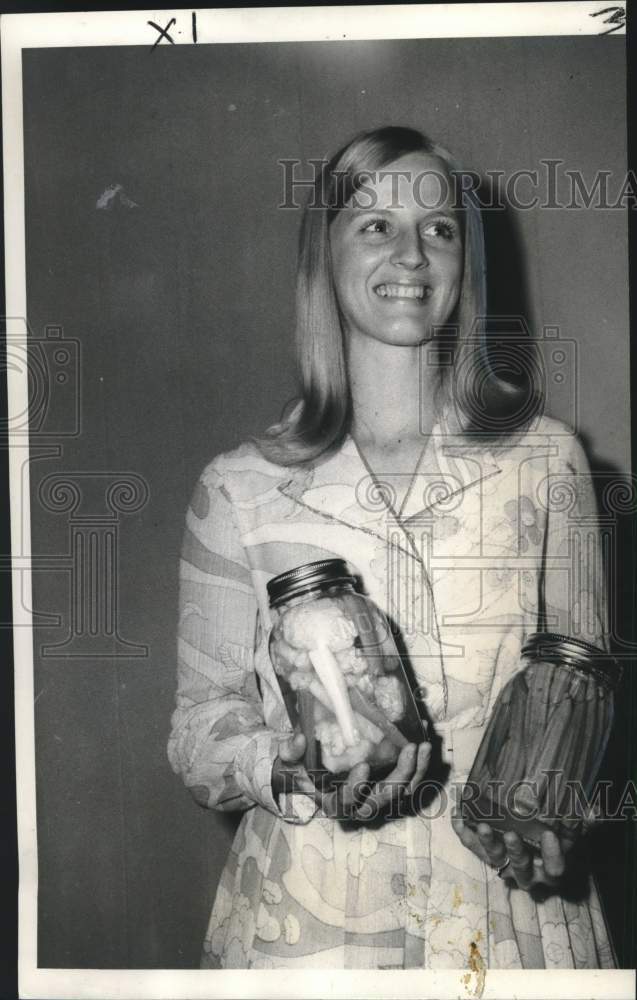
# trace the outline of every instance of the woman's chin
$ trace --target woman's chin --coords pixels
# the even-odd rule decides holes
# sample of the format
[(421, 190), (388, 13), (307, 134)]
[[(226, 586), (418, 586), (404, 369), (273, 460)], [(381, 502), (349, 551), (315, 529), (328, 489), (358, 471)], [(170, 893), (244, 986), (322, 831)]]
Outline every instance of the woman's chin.
[(433, 335), (430, 325), (424, 326), (420, 325), (409, 328), (400, 328), (388, 331), (383, 338), (387, 343), (395, 346), (408, 347), (416, 347), (430, 340)]
[(349, 340), (354, 339), (361, 345), (374, 341), (388, 346), (412, 348), (432, 340), (434, 336), (434, 328), (430, 322), (399, 322), (383, 325), (371, 326), (348, 331)]

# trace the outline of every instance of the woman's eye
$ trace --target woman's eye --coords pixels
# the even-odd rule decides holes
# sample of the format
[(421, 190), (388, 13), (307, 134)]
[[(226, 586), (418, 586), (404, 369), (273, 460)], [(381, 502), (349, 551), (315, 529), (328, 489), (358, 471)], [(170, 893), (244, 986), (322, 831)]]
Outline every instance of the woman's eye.
[(425, 234), (429, 236), (430, 235), (447, 240), (453, 239), (456, 234), (456, 227), (451, 221), (442, 219), (435, 221), (427, 225), (425, 229)]
[(382, 219), (375, 219), (363, 226), (363, 232), (372, 233), (387, 233), (389, 228), (386, 220)]

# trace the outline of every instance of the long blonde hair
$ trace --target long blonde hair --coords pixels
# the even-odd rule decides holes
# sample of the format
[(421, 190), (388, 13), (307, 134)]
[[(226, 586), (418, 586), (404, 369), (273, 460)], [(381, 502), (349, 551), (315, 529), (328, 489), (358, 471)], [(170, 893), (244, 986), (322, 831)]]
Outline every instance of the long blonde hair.
[[(295, 339), (300, 391), (292, 409), (277, 423), (268, 428), (263, 437), (253, 439), (266, 459), (282, 465), (308, 464), (339, 447), (349, 430), (351, 422), (351, 399), (347, 373), (343, 332), (332, 275), (329, 228), (335, 215), (361, 186), (362, 178), (411, 153), (424, 153), (442, 160), (451, 179), (463, 176), (460, 166), (448, 151), (414, 128), (388, 126), (359, 134), (322, 166), (304, 210), (300, 234), (296, 295), (296, 324)], [(520, 390), (501, 379), (492, 371), (488, 358), (485, 323), (486, 307), (486, 273), (483, 229), (478, 201), (473, 189), (465, 190), (461, 183), (460, 217), (463, 231), (463, 276), (458, 302), (447, 324), (449, 332), (437, 338), (438, 344), (453, 348), (453, 364), (438, 365), (439, 381), (437, 403), (451, 402), (451, 390), (455, 381), (453, 404), (466, 417), (461, 426), (474, 437), (494, 438), (493, 414), (499, 412), (506, 417), (499, 425), (499, 437), (515, 423), (505, 415), (513, 409)], [(462, 371), (464, 377), (454, 379), (454, 374)]]

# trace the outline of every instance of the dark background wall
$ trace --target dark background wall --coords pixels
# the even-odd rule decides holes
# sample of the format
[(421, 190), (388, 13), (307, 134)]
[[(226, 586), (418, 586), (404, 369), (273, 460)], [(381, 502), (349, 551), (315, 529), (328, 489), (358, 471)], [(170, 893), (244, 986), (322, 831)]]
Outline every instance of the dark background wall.
[[(612, 170), (615, 190), (625, 170), (624, 39), (613, 37), (279, 44), (27, 51), (24, 58), (28, 312), (34, 338), (50, 323), (80, 343), (81, 434), (59, 439), (60, 457), (32, 459), (32, 549), (54, 567), (34, 574), (34, 609), (60, 616), (60, 626), (35, 628), (40, 965), (58, 967), (186, 967), (194, 965), (235, 820), (197, 808), (168, 766), (165, 750), (174, 695), (177, 562), (185, 508), (197, 475), (211, 457), (271, 423), (293, 391), (291, 325), (298, 212), (280, 210), (282, 183), (278, 159), (327, 155), (359, 129), (385, 123), (407, 123), (426, 129), (477, 171), (539, 168), (541, 158), (559, 158), (592, 182), (596, 169)], [(534, 332), (551, 323), (578, 344), (580, 367), (570, 380), (579, 390), (581, 428), (594, 468), (628, 470), (630, 453), (626, 222), (623, 211), (536, 210), (487, 218), (493, 311), (523, 313)], [(44, 654), (41, 646), (65, 641), (74, 614), (69, 589), (69, 532), (88, 532), (78, 516), (103, 514), (106, 476), (138, 475), (149, 487), (149, 499), (136, 512), (112, 514), (111, 530), (119, 560), (118, 625), (121, 638), (147, 648), (147, 655), (129, 658), (113, 636), (104, 644), (81, 622), (74, 646)], [(613, 829), (602, 875), (620, 949), (625, 931), (624, 898), (611, 887), (625, 884), (625, 827)], [(38, 494), (47, 475), (60, 472), (80, 486), (82, 512), (59, 509)], [(556, 416), (569, 419), (569, 400), (555, 393), (548, 408)]]

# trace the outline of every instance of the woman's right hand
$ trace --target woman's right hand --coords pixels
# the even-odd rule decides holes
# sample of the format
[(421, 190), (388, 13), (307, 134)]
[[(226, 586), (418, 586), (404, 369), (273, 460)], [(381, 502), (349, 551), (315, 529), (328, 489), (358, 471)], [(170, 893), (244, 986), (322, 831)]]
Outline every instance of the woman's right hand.
[(283, 792), (295, 792), (311, 796), (327, 817), (344, 820), (368, 822), (376, 818), (389, 806), (395, 807), (403, 798), (412, 794), (424, 778), (431, 754), (431, 743), (407, 744), (401, 751), (394, 769), (382, 782), (374, 784), (369, 782), (370, 766), (365, 763), (357, 764), (335, 791), (323, 792), (316, 786), (300, 762), (305, 752), (306, 744), (305, 737), (298, 733), (282, 742), (272, 770), (272, 786), (275, 797)]

